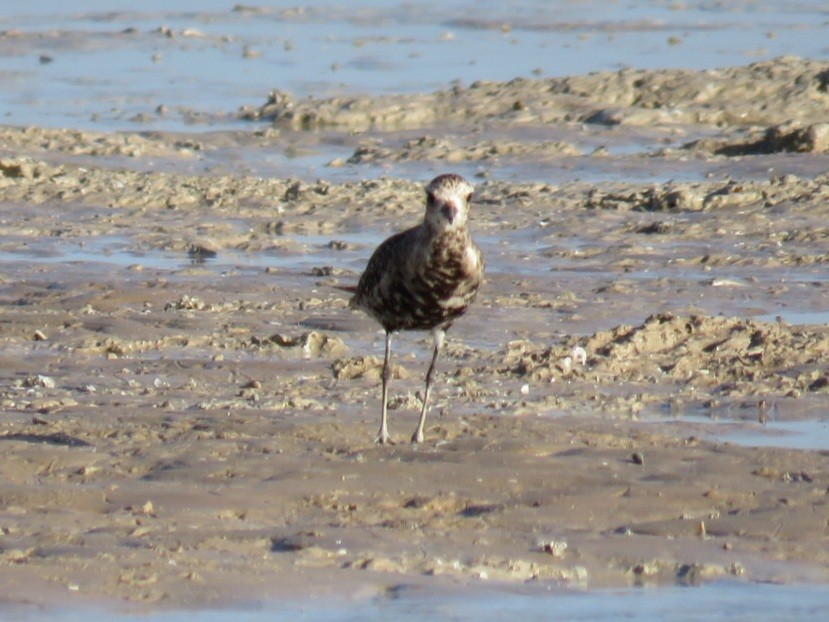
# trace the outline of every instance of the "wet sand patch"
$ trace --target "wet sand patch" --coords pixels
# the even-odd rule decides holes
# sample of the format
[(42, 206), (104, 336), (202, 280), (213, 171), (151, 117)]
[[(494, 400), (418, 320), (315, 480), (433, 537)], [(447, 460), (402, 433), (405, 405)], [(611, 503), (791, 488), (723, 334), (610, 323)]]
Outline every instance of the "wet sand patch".
[[(379, 405), (378, 372), (382, 342), (375, 325), (350, 311), (340, 286), (353, 284), (377, 241), (421, 217), (423, 193), (421, 181), (374, 176), (363, 181), (292, 178), (179, 166), (243, 146), (328, 141), (297, 127), (250, 132), (175, 136), (3, 128), (7, 141), (1, 161), (0, 372), (0, 571), (12, 600), (51, 604), (69, 598), (185, 606), (364, 589), (378, 593), (409, 582), (431, 588), (466, 588), (484, 583), (526, 588), (693, 584), (719, 579), (826, 583), (827, 448), (804, 450), (722, 443), (697, 416), (701, 411), (737, 423), (820, 418), (827, 393), (827, 333), (824, 324), (786, 322), (797, 313), (820, 318), (829, 301), (826, 273), (826, 175), (770, 173), (757, 178), (552, 183), (479, 177), (470, 224), (487, 257), (488, 275), (478, 303), (449, 333), (425, 445), (372, 446)], [(675, 149), (650, 148), (657, 166), (690, 155), (709, 166), (745, 157), (684, 148), (688, 122), (699, 132), (744, 132), (738, 90), (761, 83), (806, 115), (821, 105), (823, 64), (787, 59), (720, 72), (712, 98), (697, 102), (689, 93), (710, 74), (632, 71), (551, 81), (514, 81), (407, 99), (400, 110), (443, 99), (480, 97), (465, 108), (463, 123), (481, 126), (480, 138), (421, 140), (394, 129), (339, 136), (342, 147), (379, 137), (370, 165), (418, 160), (451, 169), (455, 153), (475, 164), (515, 154), (492, 152), (491, 128), (526, 146), (532, 124), (564, 122), (572, 138), (584, 122), (586, 142), (601, 132), (644, 124), (648, 135), (676, 132)], [(425, 335), (401, 335), (392, 387), (391, 434), (414, 427), (428, 348)], [(333, 117), (399, 106), (396, 98), (368, 98), (343, 113), (340, 99), (301, 103)], [(606, 106), (625, 106), (618, 116), (558, 118), (563, 101), (595, 115), (598, 84)], [(770, 106), (758, 125), (780, 124), (782, 112)], [(675, 101), (685, 116), (671, 117), (664, 104)], [(533, 144), (521, 157), (544, 161), (537, 147)]]

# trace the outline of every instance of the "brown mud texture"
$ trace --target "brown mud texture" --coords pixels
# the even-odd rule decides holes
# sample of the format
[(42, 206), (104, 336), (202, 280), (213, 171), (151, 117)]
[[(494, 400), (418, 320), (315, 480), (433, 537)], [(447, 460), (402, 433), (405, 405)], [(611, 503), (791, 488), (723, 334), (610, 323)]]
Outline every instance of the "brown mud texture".
[[(53, 604), (107, 602), (162, 606), (207, 606), (271, 598), (380, 593), (403, 583), (463, 590), (482, 585), (596, 587), (703, 582), (728, 576), (750, 581), (829, 583), (829, 450), (750, 447), (718, 440), (722, 432), (762, 431), (765, 421), (820, 418), (829, 402), (829, 331), (825, 325), (789, 321), (788, 312), (820, 314), (828, 308), (829, 188), (826, 166), (829, 69), (824, 63), (787, 58), (714, 72), (636, 71), (474, 85), (429, 95), (299, 101), (280, 93), (241, 115), (273, 123), (264, 129), (182, 135), (0, 127), (0, 254), (0, 572), (6, 601)], [(354, 157), (330, 163), (337, 173), (369, 163), (424, 162), (444, 173), (463, 162), (481, 165), (470, 225), (487, 258), (488, 278), (474, 307), (449, 331), (424, 444), (372, 445), (378, 422), (382, 336), (370, 321), (349, 309), (341, 285), (353, 285), (375, 245), (388, 234), (420, 220), (425, 179), (303, 180), (221, 169), (216, 155), (235, 149), (289, 149), (335, 137), (354, 147)], [(538, 167), (628, 161), (670, 171), (680, 163), (730, 172), (689, 181), (551, 183), (497, 180), (485, 171), (503, 158)], [(390, 419), (393, 438), (414, 427), (429, 347), (426, 334), (405, 334), (397, 341)], [(598, 138), (607, 146), (635, 135), (645, 151), (624, 156), (584, 146)], [(779, 167), (785, 161), (798, 170), (756, 177), (743, 171)], [(565, 128), (568, 141), (544, 133)]]

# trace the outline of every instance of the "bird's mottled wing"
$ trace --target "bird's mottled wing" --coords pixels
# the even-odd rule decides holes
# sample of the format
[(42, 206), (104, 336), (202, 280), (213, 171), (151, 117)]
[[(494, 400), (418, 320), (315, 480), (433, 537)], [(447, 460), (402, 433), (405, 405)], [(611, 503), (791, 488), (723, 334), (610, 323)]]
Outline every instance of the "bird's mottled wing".
[(408, 230), (395, 234), (388, 238), (378, 246), (370, 258), (357, 286), (356, 291), (350, 302), (351, 308), (361, 308), (371, 313), (384, 280), (394, 278), (395, 274), (406, 259), (407, 251), (416, 232), (417, 226)]

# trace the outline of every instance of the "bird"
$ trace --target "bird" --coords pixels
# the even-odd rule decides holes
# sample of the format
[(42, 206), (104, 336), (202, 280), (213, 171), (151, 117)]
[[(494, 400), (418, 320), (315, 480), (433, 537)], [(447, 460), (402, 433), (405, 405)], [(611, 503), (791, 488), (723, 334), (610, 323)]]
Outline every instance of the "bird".
[(391, 443), (387, 420), (388, 389), (392, 374), (390, 360), (393, 335), (402, 330), (424, 330), (433, 332), (433, 352), (426, 376), (419, 422), (411, 438), (412, 443), (423, 443), (425, 422), (435, 368), (447, 331), (457, 319), (464, 314), (477, 295), (483, 280), (485, 264), (483, 254), (472, 238), (467, 226), (470, 205), (474, 191), (473, 186), (460, 175), (450, 173), (437, 176), (426, 187), (426, 204), (424, 217), (420, 224), (393, 235), (381, 243), (372, 254), (350, 301), (350, 306), (365, 312), (379, 323), (385, 332), (385, 352), (382, 372), (381, 423), (376, 442), (380, 444)]

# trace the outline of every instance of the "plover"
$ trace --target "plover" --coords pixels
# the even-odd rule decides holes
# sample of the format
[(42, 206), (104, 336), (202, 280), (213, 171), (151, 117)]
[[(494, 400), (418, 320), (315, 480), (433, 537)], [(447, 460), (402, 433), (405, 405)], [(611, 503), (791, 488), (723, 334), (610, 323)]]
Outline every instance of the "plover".
[(423, 223), (387, 238), (373, 253), (350, 301), (352, 307), (362, 309), (379, 322), (385, 331), (385, 352), (382, 376), (381, 426), (376, 441), (382, 444), (390, 442), (387, 421), (388, 388), (391, 377), (390, 353), (393, 334), (401, 330), (431, 330), (434, 338), (434, 349), (427, 373), (419, 422), (411, 440), (414, 444), (422, 442), (431, 386), (438, 357), (444, 341), (445, 332), (467, 309), (476, 296), (483, 278), (484, 262), (482, 253), (472, 239), (467, 227), (469, 205), (474, 189), (461, 175), (445, 174), (433, 179), (426, 188), (426, 208)]

